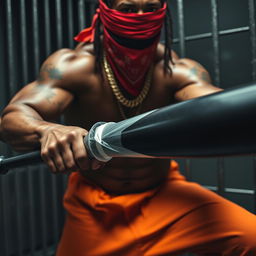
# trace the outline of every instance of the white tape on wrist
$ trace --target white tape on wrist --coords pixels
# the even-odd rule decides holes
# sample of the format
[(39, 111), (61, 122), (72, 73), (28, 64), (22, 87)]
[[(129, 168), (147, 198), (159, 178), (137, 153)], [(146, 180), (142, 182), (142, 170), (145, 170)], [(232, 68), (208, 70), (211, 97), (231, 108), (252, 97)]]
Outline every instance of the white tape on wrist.
[(94, 136), (94, 138), (96, 142), (96, 147), (100, 156), (95, 156), (97, 160), (101, 161), (106, 162), (112, 159), (112, 157), (108, 156), (104, 151), (103, 146), (102, 148), (103, 143), (102, 138), (103, 131), (105, 126), (109, 124), (108, 123), (104, 123), (106, 124), (100, 125), (100, 126), (96, 128)]

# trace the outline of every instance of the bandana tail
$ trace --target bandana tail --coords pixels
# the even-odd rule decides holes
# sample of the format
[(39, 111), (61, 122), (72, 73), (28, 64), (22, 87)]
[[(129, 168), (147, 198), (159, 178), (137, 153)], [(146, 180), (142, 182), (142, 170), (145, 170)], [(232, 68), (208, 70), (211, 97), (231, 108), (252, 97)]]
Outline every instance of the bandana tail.
[(94, 41), (95, 33), (95, 29), (97, 20), (99, 17), (99, 13), (98, 15), (99, 9), (97, 9), (97, 13), (95, 14), (93, 18), (91, 27), (85, 29), (81, 31), (78, 35), (74, 37), (74, 41), (75, 40), (79, 42), (88, 42), (92, 43)]

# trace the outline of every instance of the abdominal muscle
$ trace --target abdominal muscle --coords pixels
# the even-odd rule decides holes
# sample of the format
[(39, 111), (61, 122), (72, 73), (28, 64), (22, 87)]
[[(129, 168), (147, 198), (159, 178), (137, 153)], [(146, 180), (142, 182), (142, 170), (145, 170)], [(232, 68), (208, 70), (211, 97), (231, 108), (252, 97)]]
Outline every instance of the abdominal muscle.
[(92, 170), (81, 172), (83, 176), (90, 180), (94, 183), (99, 186), (107, 192), (111, 194), (121, 194), (136, 193), (145, 191), (152, 188), (156, 187), (166, 180), (168, 176), (169, 170), (169, 160), (157, 159), (145, 159), (123, 158), (115, 158), (108, 162), (105, 166), (98, 170)]

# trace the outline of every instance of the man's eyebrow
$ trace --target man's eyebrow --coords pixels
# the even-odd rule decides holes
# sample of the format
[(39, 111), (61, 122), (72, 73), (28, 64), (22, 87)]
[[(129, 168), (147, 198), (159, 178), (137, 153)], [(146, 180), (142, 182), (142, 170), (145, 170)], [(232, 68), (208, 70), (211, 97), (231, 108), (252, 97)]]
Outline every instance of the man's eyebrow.
[(121, 3), (117, 5), (117, 7), (128, 6), (132, 6), (136, 5), (132, 2), (121, 2)]
[(157, 2), (153, 2), (149, 3), (146, 3), (146, 6), (161, 6), (161, 3)]
[(148, 5), (161, 5), (161, 2), (159, 1), (151, 0), (153, 1), (149, 1), (145, 4)]
[[(136, 4), (135, 2), (131, 1), (127, 0), (129, 1), (124, 1), (118, 4), (116, 7), (129, 6), (135, 6)], [(162, 4), (158, 1), (149, 1), (151, 2), (147, 2), (146, 5), (147, 6), (157, 6)]]

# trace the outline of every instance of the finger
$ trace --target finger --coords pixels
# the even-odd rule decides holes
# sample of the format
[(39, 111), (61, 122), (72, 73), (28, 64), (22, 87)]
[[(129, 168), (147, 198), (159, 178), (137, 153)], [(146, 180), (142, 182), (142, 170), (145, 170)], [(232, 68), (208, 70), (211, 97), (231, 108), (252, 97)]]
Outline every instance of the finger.
[(41, 157), (42, 159), (49, 168), (51, 172), (56, 173), (57, 171), (56, 167), (49, 154), (48, 148), (46, 147), (48, 139), (44, 142), (45, 143), (41, 145)]
[(56, 168), (56, 172), (58, 173), (62, 173), (66, 172), (66, 168), (61, 155), (60, 153), (57, 154), (52, 157), (52, 160)]
[(61, 153), (63, 162), (65, 166), (66, 171), (77, 171), (79, 168), (75, 161), (73, 153), (69, 144), (63, 144), (65, 145), (61, 145)]
[(47, 165), (52, 173), (57, 173), (57, 170), (55, 165), (53, 161), (49, 158), (50, 159), (45, 159), (44, 161)]
[(57, 174), (58, 173), (67, 173), (67, 168), (65, 162), (65, 160), (63, 154), (66, 155), (65, 152), (69, 147), (69, 144), (65, 141), (67, 140), (60, 140), (56, 134), (57, 133), (53, 133), (47, 138), (52, 138), (50, 139), (49, 140), (48, 146), (49, 156), (50, 158), (53, 162), (55, 166)]
[(87, 170), (90, 169), (90, 165), (87, 153), (85, 147), (82, 135), (79, 139), (72, 143), (72, 150), (74, 157), (75, 161), (79, 168), (83, 170)]
[(53, 173), (57, 173), (58, 171), (58, 170), (53, 160), (48, 153), (49, 152), (45, 153), (43, 150), (41, 153), (41, 156), (43, 160), (48, 166), (49, 167), (51, 172)]
[(44, 151), (43, 149), (45, 159), (46, 159), (51, 166), (52, 168), (52, 163), (54, 164), (55, 168), (55, 172), (65, 172), (66, 170), (62, 157), (62, 156), (58, 147), (56, 143), (54, 142), (52, 142), (52, 143), (46, 146), (45, 145)]

